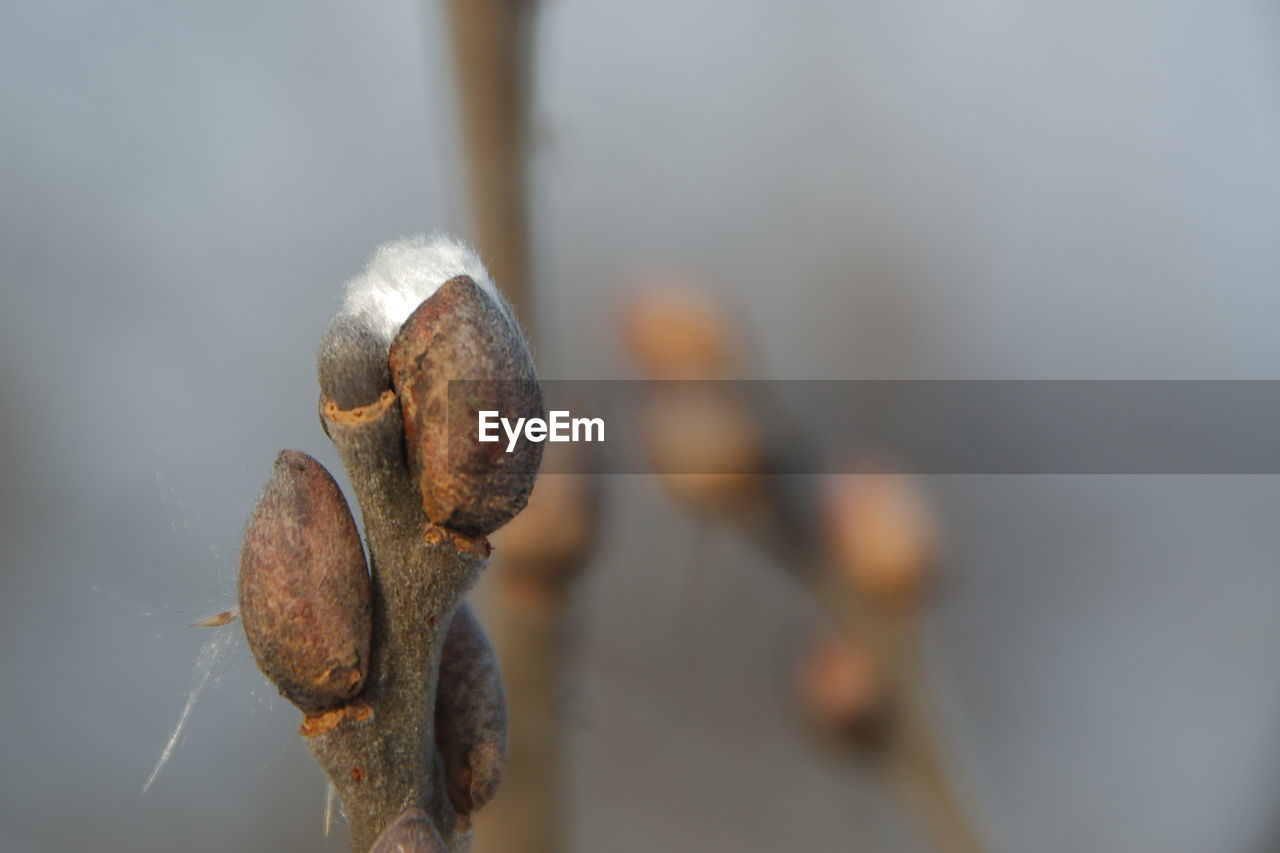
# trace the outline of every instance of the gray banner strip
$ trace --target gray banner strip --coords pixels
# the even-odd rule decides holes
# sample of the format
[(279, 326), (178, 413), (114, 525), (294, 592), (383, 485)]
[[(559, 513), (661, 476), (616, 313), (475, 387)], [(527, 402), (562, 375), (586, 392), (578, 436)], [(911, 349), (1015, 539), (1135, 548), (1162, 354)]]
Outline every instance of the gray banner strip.
[[(764, 449), (771, 474), (832, 474), (858, 459), (874, 455), (917, 473), (946, 475), (1217, 474), (1280, 474), (1280, 380), (1112, 381), (970, 380), (732, 381), (698, 382), (544, 380), (546, 408), (604, 420), (604, 442), (567, 444), (584, 448), (580, 453), (554, 455), (543, 469), (550, 472), (637, 474), (655, 472), (694, 474), (723, 473), (734, 467), (719, 450), (730, 441), (743, 441), (742, 427)], [(667, 452), (661, 465), (655, 464), (655, 430)]]

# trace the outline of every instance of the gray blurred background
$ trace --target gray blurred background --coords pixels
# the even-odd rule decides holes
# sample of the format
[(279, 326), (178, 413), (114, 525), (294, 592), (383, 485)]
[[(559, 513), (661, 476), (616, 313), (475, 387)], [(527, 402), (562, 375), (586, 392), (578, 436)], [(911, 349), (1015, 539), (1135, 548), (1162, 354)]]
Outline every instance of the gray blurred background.
[[(342, 284), (386, 238), (467, 223), (461, 159), (441, 12), (432, 3), (9, 3), (0, 8), (0, 394), (0, 536), (0, 850), (345, 850), (344, 830), (322, 837), (325, 782), (294, 733), (298, 714), (267, 687), (239, 638), (206, 669), (194, 667), (208, 634), (185, 624), (231, 604), (240, 530), (277, 449), (295, 446), (338, 468), (316, 421), (312, 352)], [(614, 324), (620, 296), (645, 269), (692, 268), (740, 305), (760, 346), (760, 375), (775, 378), (1278, 378), (1280, 363), (1280, 8), (1274, 2), (706, 2), (546, 0), (538, 26), (533, 210), (544, 374), (569, 379), (625, 375)], [(968, 477), (930, 480), (949, 539), (948, 581), (930, 616), (929, 649), (945, 704), (947, 735), (997, 851), (1247, 852), (1280, 848), (1280, 529), (1275, 478)], [(816, 608), (778, 572), (728, 534), (710, 539), (642, 478), (616, 478), (600, 557), (580, 589), (572, 754), (576, 851), (925, 850), (925, 841), (868, 773), (820, 760), (794, 724), (787, 666)], [(141, 791), (200, 674), (208, 673), (182, 739), (147, 794)]]

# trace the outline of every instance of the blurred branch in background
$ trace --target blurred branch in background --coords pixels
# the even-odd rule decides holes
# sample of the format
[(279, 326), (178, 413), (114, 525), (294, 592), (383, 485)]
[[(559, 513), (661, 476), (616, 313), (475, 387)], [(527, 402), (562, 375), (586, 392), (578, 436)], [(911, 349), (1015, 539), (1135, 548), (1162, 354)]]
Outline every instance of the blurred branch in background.
[[(815, 641), (797, 668), (797, 692), (807, 724), (823, 743), (878, 761), (910, 800), (935, 840), (935, 849), (949, 853), (977, 853), (983, 846), (943, 747), (920, 648), (920, 607), (936, 554), (936, 530), (929, 508), (914, 484), (902, 475), (870, 468), (837, 476), (820, 486), (812, 479), (787, 477), (797, 456), (810, 452), (769, 403), (742, 397), (731, 382), (679, 381), (651, 386), (643, 423), (645, 447), (664, 487), (676, 501), (707, 522), (728, 524), (749, 539), (808, 589), (829, 619), (833, 632)], [(727, 309), (685, 280), (652, 281), (626, 305), (622, 340), (646, 378), (673, 380), (722, 380), (742, 377), (747, 340)]]
[(479, 247), (483, 260), (528, 333), (536, 319), (532, 291), (527, 200), (528, 112), (534, 6), (533, 0), (448, 0), (447, 4), (465, 156), (467, 164), (473, 243)]
[[(508, 771), (496, 799), (476, 822), (474, 853), (557, 853), (567, 848), (564, 765), (567, 672), (570, 647), (570, 584), (583, 567), (595, 545), (601, 503), (598, 478), (560, 473), (539, 478), (519, 522), (508, 525), (496, 539), (495, 573), (478, 606), (491, 635), (507, 690), (510, 732)], [(532, 0), (450, 0), (447, 4), (469, 180), (473, 236), (488, 267), (515, 310), (527, 335), (534, 340), (537, 309), (530, 257), (527, 185), (529, 94), (534, 6)], [(576, 470), (574, 456), (588, 451), (582, 445), (547, 445), (551, 456), (566, 456), (548, 469), (559, 472)]]
[[(598, 477), (566, 473), (549, 473), (538, 478), (525, 510), (495, 538), (497, 573), (484, 605), (507, 691), (509, 708), (509, 768), (496, 799), (477, 819), (474, 853), (551, 853), (568, 849), (565, 797), (565, 757), (568, 674), (572, 648), (570, 591), (572, 584), (594, 551), (600, 522), (601, 497)], [(552, 458), (548, 471), (570, 471), (581, 451), (582, 445), (548, 444), (545, 456)]]

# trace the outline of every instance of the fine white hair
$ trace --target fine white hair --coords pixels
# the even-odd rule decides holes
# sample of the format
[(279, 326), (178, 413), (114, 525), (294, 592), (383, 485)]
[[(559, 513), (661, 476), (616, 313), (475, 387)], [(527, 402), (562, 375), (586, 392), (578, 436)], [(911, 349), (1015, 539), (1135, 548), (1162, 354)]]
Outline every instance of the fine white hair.
[(450, 235), (437, 233), (429, 236), (420, 235), (398, 239), (381, 245), (361, 273), (347, 282), (341, 314), (350, 315), (380, 338), (384, 346), (388, 346), (403, 324), (422, 302), (431, 296), (448, 280), (466, 274), (495, 302), (514, 325), (515, 320), (510, 308), (502, 297), (476, 252), (464, 242)]

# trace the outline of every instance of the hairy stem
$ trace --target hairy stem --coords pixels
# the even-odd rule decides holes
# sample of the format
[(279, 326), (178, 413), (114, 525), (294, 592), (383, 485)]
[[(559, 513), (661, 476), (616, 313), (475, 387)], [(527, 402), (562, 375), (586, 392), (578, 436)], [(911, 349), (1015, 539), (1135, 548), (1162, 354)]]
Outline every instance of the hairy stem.
[(486, 562), (489, 545), (429, 524), (424, 515), (405, 460), (402, 412), (396, 396), (388, 390), (376, 403), (347, 412), (322, 399), (322, 422), (348, 473), (364, 520), (373, 589), (372, 652), (366, 689), (357, 701), (334, 712), (306, 719), (302, 731), (310, 751), (338, 790), (351, 828), (351, 849), (367, 852), (382, 831), (407, 808), (423, 808), (451, 851), (464, 851), (469, 839), (466, 821), (458, 821), (447, 797), (441, 763), (434, 746), (433, 703), (442, 644), (453, 614)]

